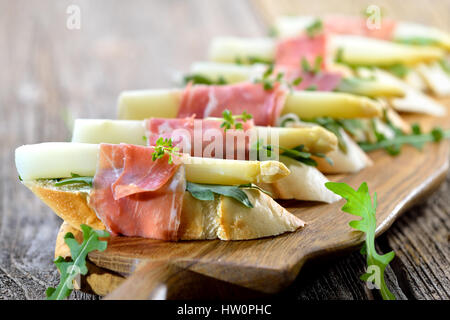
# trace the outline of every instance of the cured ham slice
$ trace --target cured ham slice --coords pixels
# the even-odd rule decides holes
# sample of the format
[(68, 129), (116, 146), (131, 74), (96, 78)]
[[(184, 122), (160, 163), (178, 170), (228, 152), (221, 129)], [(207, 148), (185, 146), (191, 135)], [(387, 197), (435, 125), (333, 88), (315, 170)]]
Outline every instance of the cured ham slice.
[(165, 240), (177, 240), (180, 217), (186, 184), (185, 180), (184, 167), (179, 164), (168, 164), (168, 155), (154, 161), (151, 159), (154, 148), (123, 144), (117, 145), (101, 144), (99, 154), (96, 173), (94, 177), (93, 186), (89, 199), (89, 204), (95, 211), (97, 215), (113, 235), (137, 236)]
[(246, 83), (238, 83), (240, 84), (214, 86), (200, 85), (188, 85), (183, 93), (177, 118), (185, 118), (194, 115), (199, 118), (214, 117), (221, 117), (224, 110), (228, 109), (235, 115), (241, 114), (245, 111), (250, 114), (252, 114), (255, 125), (267, 126), (271, 125), (275, 125), (276, 121), (280, 114), (284, 104), (286, 96), (286, 90), (282, 89), (279, 84), (275, 84), (273, 88), (269, 90), (265, 90), (262, 84)]
[(396, 28), (396, 22), (391, 19), (381, 18), (378, 27), (370, 18), (351, 16), (330, 15), (325, 17), (323, 22), (325, 31), (331, 33), (347, 35), (356, 35), (381, 39), (384, 40), (392, 40), (395, 28)]
[(310, 72), (305, 72), (298, 68), (284, 68), (284, 76), (287, 81), (291, 82), (299, 77), (303, 78), (300, 84), (292, 86), (297, 90), (314, 89), (318, 91), (333, 91), (338, 86), (342, 79), (342, 75), (340, 73), (327, 71), (321, 71), (316, 73)]
[[(334, 72), (327, 71), (326, 61), (327, 43), (327, 38), (326, 34), (321, 34), (314, 37), (310, 37), (306, 35), (302, 35), (297, 37), (287, 39), (279, 42), (277, 46), (276, 57), (275, 61), (276, 65), (276, 73), (283, 72), (286, 81), (291, 82), (300, 77), (302, 80), (300, 84), (293, 87), (298, 90), (311, 89), (322, 91), (333, 91), (338, 85), (342, 78), (341, 74)], [(308, 64), (312, 69), (316, 66), (316, 60), (321, 57), (320, 72), (315, 72), (302, 69), (302, 60), (306, 60)]]
[(277, 66), (293, 67), (296, 68), (300, 67), (302, 59), (305, 59), (312, 66), (314, 66), (317, 57), (320, 56), (323, 58), (321, 64), (321, 69), (325, 69), (326, 54), (328, 39), (326, 33), (321, 34), (313, 37), (310, 37), (306, 34), (280, 41), (277, 45), (275, 58), (275, 62)]
[(242, 130), (225, 130), (221, 127), (222, 121), (218, 119), (195, 119), (193, 116), (188, 118), (173, 119), (161, 118), (150, 118), (145, 121), (145, 126), (147, 133), (147, 141), (149, 146), (154, 146), (160, 137), (172, 139), (172, 144), (180, 149), (182, 152), (191, 154), (192, 156), (214, 158), (244, 160), (248, 160), (250, 140), (253, 133), (251, 130), (254, 126), (253, 120), (242, 122)]

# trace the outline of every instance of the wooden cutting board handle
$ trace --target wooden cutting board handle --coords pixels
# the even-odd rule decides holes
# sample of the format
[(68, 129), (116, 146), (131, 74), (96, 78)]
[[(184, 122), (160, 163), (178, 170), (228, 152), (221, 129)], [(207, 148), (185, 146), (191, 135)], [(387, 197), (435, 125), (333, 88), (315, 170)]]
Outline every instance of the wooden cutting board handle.
[(183, 273), (188, 272), (181, 268), (175, 266), (167, 261), (145, 261), (138, 265), (136, 269), (131, 276), (126, 279), (119, 287), (105, 297), (105, 300), (166, 300), (169, 289), (173, 290), (177, 290), (177, 287), (184, 286), (183, 277)]

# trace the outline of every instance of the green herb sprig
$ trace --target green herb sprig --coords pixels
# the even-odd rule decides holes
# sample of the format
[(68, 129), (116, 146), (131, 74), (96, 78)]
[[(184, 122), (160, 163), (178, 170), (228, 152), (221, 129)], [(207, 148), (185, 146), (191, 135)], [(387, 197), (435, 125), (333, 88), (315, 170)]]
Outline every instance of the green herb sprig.
[(83, 223), (81, 227), (83, 234), (83, 240), (81, 244), (76, 241), (73, 234), (69, 232), (64, 236), (64, 240), (70, 249), (71, 257), (69, 261), (66, 261), (63, 257), (59, 256), (54, 262), (60, 273), (60, 282), (56, 288), (50, 287), (46, 290), (46, 294), (47, 300), (62, 300), (68, 297), (71, 293), (73, 289), (73, 280), (79, 275), (86, 275), (88, 271), (86, 264), (86, 258), (88, 254), (93, 251), (104, 251), (107, 246), (107, 241), (100, 241), (99, 238), (105, 238), (110, 236), (109, 232), (102, 230), (95, 230)]
[(410, 70), (410, 69), (403, 64), (399, 63), (397, 63), (387, 68), (387, 70), (395, 75), (400, 78), (405, 78), (408, 74)]
[(311, 157), (313, 156), (323, 158), (331, 165), (333, 165), (333, 161), (324, 154), (320, 153), (311, 153), (306, 150), (304, 145), (300, 145), (296, 147), (290, 149), (279, 146), (271, 145), (264, 145), (260, 139), (252, 147), (257, 156), (257, 159), (259, 159), (260, 152), (266, 152), (267, 157), (271, 157), (272, 153), (276, 151), (281, 155), (295, 160), (309, 166), (318, 166), (317, 162)]
[(366, 256), (367, 266), (366, 273), (359, 277), (363, 280), (369, 282), (380, 290), (382, 298), (386, 300), (395, 300), (395, 296), (390, 292), (386, 284), (384, 276), (385, 270), (396, 254), (392, 251), (383, 255), (379, 255), (375, 248), (376, 219), (377, 197), (376, 192), (373, 197), (373, 204), (368, 188), (367, 183), (363, 182), (357, 191), (344, 183), (328, 182), (324, 185), (334, 193), (341, 196), (347, 201), (341, 209), (343, 211), (363, 218), (362, 219), (352, 221), (348, 224), (353, 228), (366, 233), (365, 244), (360, 252)]
[(429, 133), (422, 133), (420, 128), (416, 123), (412, 128), (412, 134), (405, 134), (399, 130), (396, 132), (396, 136), (392, 138), (386, 138), (383, 134), (376, 132), (377, 141), (374, 143), (361, 142), (359, 144), (362, 149), (367, 152), (376, 150), (381, 149), (385, 149), (389, 154), (394, 156), (399, 154), (403, 145), (407, 144), (411, 145), (420, 150), (426, 142), (438, 142), (444, 139), (450, 138), (450, 130), (443, 130), (442, 128), (438, 127), (433, 128)]
[(410, 37), (406, 38), (399, 38), (394, 40), (397, 42), (403, 44), (413, 45), (422, 46), (429, 46), (436, 45), (440, 42), (436, 40), (436, 39), (424, 37)]
[(71, 178), (63, 179), (55, 183), (55, 186), (61, 186), (71, 184), (79, 184), (79, 183), (88, 185), (90, 187), (94, 186), (93, 185), (93, 177), (87, 176), (81, 176), (77, 174), (73, 173), (71, 173)]
[(241, 188), (254, 188), (267, 193), (267, 191), (264, 191), (260, 188), (252, 184), (246, 184), (237, 186), (225, 185), (200, 184), (187, 181), (186, 190), (195, 198), (199, 200), (205, 201), (209, 201), (214, 200), (214, 194), (221, 195), (232, 198), (245, 206), (249, 208), (253, 208), (254, 206), (249, 199), (246, 193)]
[(262, 83), (264, 90), (272, 90), (276, 82), (281, 82), (283, 81), (284, 73), (282, 72), (276, 73), (278, 74), (274, 77), (273, 73), (274, 71), (274, 65), (272, 64), (271, 63), (263, 74), (261, 78), (254, 79), (254, 83)]
[(243, 126), (242, 122), (235, 121), (237, 120), (241, 120), (245, 122), (253, 118), (254, 117), (250, 114), (249, 114), (244, 110), (242, 114), (233, 116), (231, 111), (227, 109), (225, 110), (224, 110), (222, 114), (223, 118), (223, 121), (220, 126), (222, 129), (223, 127), (225, 132), (230, 129), (239, 130), (243, 130)]
[(165, 154), (169, 154), (169, 158), (168, 163), (171, 164), (173, 163), (173, 156), (181, 156), (181, 154), (178, 147), (174, 147), (173, 144), (172, 139), (160, 137), (161, 138), (158, 138), (154, 147), (154, 151), (152, 154), (152, 160), (155, 161), (158, 159), (163, 158)]
[(305, 30), (308, 36), (310, 37), (314, 37), (323, 32), (323, 23), (321, 19), (317, 19), (309, 25)]
[(200, 74), (188, 74), (184, 76), (183, 80), (184, 84), (186, 84), (190, 82), (193, 84), (215, 85), (225, 85), (228, 83), (227, 82), (223, 76), (218, 76), (217, 80), (213, 80), (210, 78)]
[(323, 57), (321, 56), (316, 56), (313, 67), (312, 67), (306, 58), (307, 57), (302, 57), (300, 62), (303, 72), (308, 73), (317, 74), (319, 73), (321, 69), (321, 65), (323, 60)]

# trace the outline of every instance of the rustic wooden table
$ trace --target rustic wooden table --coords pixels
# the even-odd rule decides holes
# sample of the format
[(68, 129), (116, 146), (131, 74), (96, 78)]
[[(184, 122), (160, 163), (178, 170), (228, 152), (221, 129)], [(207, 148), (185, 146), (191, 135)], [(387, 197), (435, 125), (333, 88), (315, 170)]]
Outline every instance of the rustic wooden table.
[[(14, 148), (20, 145), (45, 141), (67, 141), (70, 137), (71, 119), (79, 117), (102, 118), (115, 118), (116, 97), (122, 89), (161, 88), (171, 86), (173, 77), (180, 71), (185, 71), (192, 61), (205, 59), (208, 42), (217, 35), (258, 36), (267, 35), (267, 23), (278, 13), (310, 13), (333, 12), (359, 14), (370, 4), (379, 4), (391, 17), (431, 24), (449, 30), (450, 0), (382, 1), (269, 1), (207, 0), (187, 1), (108, 1), (104, 0), (90, 1), (66, 0), (16, 1), (0, 0), (0, 196), (0, 299), (43, 299), (46, 287), (57, 284), (59, 276), (52, 262), (54, 243), (61, 220), (19, 183), (14, 164)], [(403, 299), (450, 299), (449, 241), (450, 237), (450, 176), (434, 194), (401, 217), (376, 243), (383, 252), (394, 250), (397, 256), (387, 271), (388, 284), (397, 297)], [(273, 299), (373, 299), (372, 293), (358, 277), (363, 272), (365, 260), (358, 252), (348, 253), (307, 264), (293, 285)], [(80, 9), (80, 29), (67, 28), (68, 8), (71, 4)], [(97, 299), (92, 295), (77, 292), (71, 296), (76, 299)], [(217, 290), (217, 296), (225, 297), (240, 290)]]

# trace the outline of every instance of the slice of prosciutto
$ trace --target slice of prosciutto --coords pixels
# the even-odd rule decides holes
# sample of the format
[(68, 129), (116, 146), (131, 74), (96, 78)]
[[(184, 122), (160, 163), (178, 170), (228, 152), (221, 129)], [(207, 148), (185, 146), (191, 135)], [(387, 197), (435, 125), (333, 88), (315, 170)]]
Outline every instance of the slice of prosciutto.
[(101, 144), (100, 147), (96, 173), (93, 182), (93, 188), (90, 194), (89, 203), (109, 231), (114, 235), (136, 236), (155, 239), (168, 240), (177, 240), (182, 206), (186, 184), (184, 166), (174, 163), (168, 164), (168, 155), (154, 161), (151, 159), (154, 148), (123, 144), (118, 145), (106, 144)]
[(152, 118), (145, 120), (145, 125), (147, 137), (147, 142), (149, 146), (154, 146), (159, 138), (172, 139), (172, 144), (179, 148), (180, 152), (192, 154), (192, 156), (214, 158), (227, 159), (248, 160), (249, 156), (249, 147), (253, 132), (254, 124), (253, 120), (242, 122), (242, 130), (238, 130), (230, 129), (225, 131), (221, 126), (222, 122), (220, 119), (196, 119), (193, 117), (175, 119), (159, 118)]
[[(303, 79), (299, 85), (294, 86), (295, 90), (314, 89), (320, 91), (331, 91), (335, 89), (342, 79), (342, 75), (336, 72), (327, 71), (327, 48), (328, 38), (326, 34), (322, 34), (312, 37), (305, 34), (295, 37), (286, 39), (279, 42), (277, 46), (275, 62), (275, 73), (283, 72), (285, 80), (290, 83), (299, 77)], [(302, 60), (306, 60), (311, 69), (315, 67), (316, 61), (320, 56), (321, 60), (319, 72), (303, 70)]]
[(216, 117), (221, 117), (224, 110), (228, 109), (235, 115), (241, 114), (245, 111), (253, 116), (254, 124), (264, 126), (275, 125), (276, 121), (280, 114), (285, 102), (287, 91), (278, 84), (275, 84), (272, 89), (266, 91), (261, 83), (240, 83), (231, 85), (188, 85), (183, 93), (177, 118), (185, 118), (194, 115), (199, 118)]
[(386, 40), (392, 40), (396, 25), (395, 20), (384, 18), (380, 18), (379, 21), (375, 21), (376, 16), (370, 17), (344, 16), (342, 15), (328, 15), (323, 18), (324, 30), (329, 33), (348, 35), (356, 35)]

